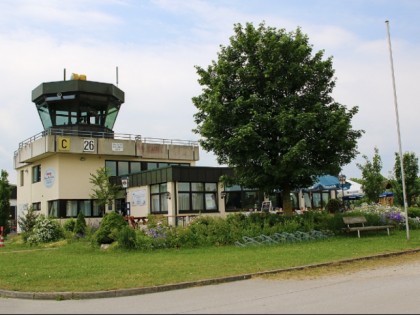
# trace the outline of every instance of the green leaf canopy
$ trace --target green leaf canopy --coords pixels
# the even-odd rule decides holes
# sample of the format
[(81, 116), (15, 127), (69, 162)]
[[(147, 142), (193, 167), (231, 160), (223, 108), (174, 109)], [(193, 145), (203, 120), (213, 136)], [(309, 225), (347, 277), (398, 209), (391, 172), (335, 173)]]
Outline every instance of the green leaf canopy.
[(357, 106), (349, 110), (344, 106), (334, 101), (331, 95), (335, 82), (331, 58), (323, 59), (323, 50), (312, 54), (312, 47), (308, 42), (308, 37), (298, 28), (293, 32), (288, 33), (284, 30), (266, 26), (262, 22), (257, 29), (251, 23), (247, 23), (244, 28), (241, 24), (234, 24), (235, 35), (230, 38), (230, 45), (226, 46), (221, 45), (217, 61), (213, 60), (207, 69), (196, 66), (202, 93), (191, 99), (198, 111), (193, 115), (197, 126), (193, 131), (201, 135), (200, 143), (205, 150), (214, 152), (219, 163), (228, 165), (235, 168), (236, 182), (245, 186), (259, 188), (267, 192), (277, 189), (289, 190), (309, 186), (313, 183), (316, 176), (327, 174), (338, 174), (342, 166), (349, 163), (357, 154), (357, 139), (361, 136), (363, 131), (352, 129), (351, 120), (358, 111)]

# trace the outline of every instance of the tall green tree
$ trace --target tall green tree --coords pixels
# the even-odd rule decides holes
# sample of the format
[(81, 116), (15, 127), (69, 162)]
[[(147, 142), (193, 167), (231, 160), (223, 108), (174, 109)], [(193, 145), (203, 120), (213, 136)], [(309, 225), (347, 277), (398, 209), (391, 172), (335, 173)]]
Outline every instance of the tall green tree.
[(116, 197), (120, 189), (120, 186), (111, 183), (109, 179), (109, 175), (107, 169), (104, 167), (100, 167), (96, 172), (96, 174), (90, 174), (90, 183), (93, 184), (92, 191), (93, 191), (90, 195), (92, 199), (96, 199), (102, 215), (105, 213), (106, 205), (111, 204)]
[(202, 88), (202, 93), (191, 99), (198, 111), (193, 115), (197, 126), (193, 131), (201, 136), (200, 142), (203, 148), (214, 153), (219, 163), (231, 166), (235, 171), (235, 182), (246, 187), (257, 188), (267, 193), (281, 188), (283, 196), (283, 210), (291, 212), (290, 192), (295, 189), (312, 185), (317, 176), (328, 174), (338, 174), (342, 166), (349, 163), (357, 154), (357, 140), (364, 131), (352, 129), (351, 120), (358, 111), (358, 106), (348, 110), (345, 106), (335, 102), (331, 95), (335, 84), (334, 72), (331, 57), (323, 60), (324, 51), (313, 52), (307, 36), (298, 28), (289, 34), (283, 29), (269, 27), (262, 23), (257, 27), (250, 23), (243, 26), (239, 23), (234, 25), (234, 33), (228, 46), (221, 45), (217, 61), (213, 61), (206, 69), (196, 65), (198, 81)]
[(382, 166), (382, 162), (381, 158), (379, 154), (379, 150), (376, 146), (374, 149), (374, 155), (371, 162), (366, 155), (362, 155), (366, 162), (363, 164), (357, 163), (357, 167), (362, 171), (362, 188), (366, 196), (369, 201), (377, 203), (379, 199), (379, 195), (383, 192), (384, 188), (385, 178), (381, 174)]
[[(410, 206), (414, 203), (416, 198), (420, 192), (420, 188), (418, 182), (418, 172), (419, 174), (418, 158), (414, 152), (407, 152), (403, 154), (403, 161), (405, 184), (406, 195), (407, 201), (407, 205)], [(397, 153), (395, 153), (395, 158), (394, 171), (395, 179), (393, 182), (393, 187), (395, 194), (394, 198), (396, 203), (402, 205), (404, 204), (403, 196), (402, 181), (401, 164), (400, 155)]]
[(11, 186), (9, 184), (7, 171), (3, 170), (1, 170), (0, 181), (0, 226), (4, 226), (4, 233), (8, 233), (9, 229), (10, 207), (11, 190)]

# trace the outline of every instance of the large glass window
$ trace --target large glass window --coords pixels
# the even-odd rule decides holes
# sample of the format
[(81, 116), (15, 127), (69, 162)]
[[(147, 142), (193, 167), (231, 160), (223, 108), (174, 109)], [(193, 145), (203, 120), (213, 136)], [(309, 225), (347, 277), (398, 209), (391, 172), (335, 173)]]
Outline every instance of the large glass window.
[(179, 213), (185, 213), (189, 212), (193, 213), (204, 212), (218, 212), (217, 197), (217, 183), (189, 182), (179, 182), (177, 186), (178, 195), (177, 196)]
[(105, 163), (105, 167), (107, 171), (109, 176), (117, 176), (117, 162), (115, 161), (106, 161)]
[(151, 213), (157, 214), (161, 214), (168, 213), (168, 209), (167, 190), (167, 183), (160, 183), (162, 184), (151, 185)]
[(83, 200), (79, 201), (79, 211), (77, 212), (82, 212), (85, 217), (87, 216), (91, 216), (91, 201), (89, 200)]
[(130, 162), (130, 173), (134, 173), (142, 171), (141, 170), (141, 162)]
[(68, 200), (66, 204), (66, 217), (77, 217), (78, 214), (77, 209), (77, 201), (73, 200)]
[(165, 167), (171, 165), (184, 165), (189, 166), (189, 164), (183, 163), (173, 163), (149, 162), (143, 161), (145, 162), (135, 161), (126, 161), (106, 160), (105, 165), (108, 171), (110, 176), (120, 176), (135, 173), (142, 171), (151, 170)]
[(312, 207), (310, 196), (308, 192), (304, 192), (303, 195), (305, 206), (307, 209), (311, 209)]
[(59, 204), (58, 200), (54, 200), (56, 201), (49, 201), (48, 204), (48, 216), (51, 217), (58, 218), (59, 216)]
[(244, 188), (239, 185), (233, 185), (225, 188), (225, 196), (224, 198), (226, 211), (231, 212), (238, 211), (254, 209), (256, 205), (259, 210), (264, 199), (263, 193), (256, 189)]
[(192, 206), (192, 210), (195, 211), (204, 211), (204, 194), (202, 193), (193, 193), (191, 194)]
[(85, 217), (99, 217), (103, 215), (100, 209), (96, 200), (86, 199), (88, 200), (58, 200), (48, 201), (48, 216), (52, 217), (61, 218), (75, 218), (81, 211)]
[(152, 162), (148, 162), (147, 164), (147, 168), (145, 169), (150, 170), (157, 169), (158, 167), (158, 163)]
[(183, 193), (179, 192), (178, 195), (178, 207), (180, 212), (188, 212), (191, 210), (190, 203), (190, 194), (188, 193)]
[(118, 164), (118, 175), (130, 174), (128, 173), (130, 173), (129, 168), (129, 162), (125, 161), (119, 161)]

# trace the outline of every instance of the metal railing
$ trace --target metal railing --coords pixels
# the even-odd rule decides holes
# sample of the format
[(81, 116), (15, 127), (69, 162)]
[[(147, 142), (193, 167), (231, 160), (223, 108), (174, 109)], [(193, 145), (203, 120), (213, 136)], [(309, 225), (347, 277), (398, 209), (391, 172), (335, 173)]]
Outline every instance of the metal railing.
[(117, 133), (105, 132), (91, 131), (73, 130), (52, 128), (41, 132), (19, 143), (19, 149), (24, 147), (29, 144), (35, 141), (48, 135), (73, 136), (95, 138), (103, 138), (121, 140), (129, 140), (138, 141), (144, 143), (158, 144), (179, 145), (198, 147), (199, 145), (198, 141), (185, 140), (177, 139), (170, 139), (147, 137), (142, 137), (141, 135), (137, 135)]

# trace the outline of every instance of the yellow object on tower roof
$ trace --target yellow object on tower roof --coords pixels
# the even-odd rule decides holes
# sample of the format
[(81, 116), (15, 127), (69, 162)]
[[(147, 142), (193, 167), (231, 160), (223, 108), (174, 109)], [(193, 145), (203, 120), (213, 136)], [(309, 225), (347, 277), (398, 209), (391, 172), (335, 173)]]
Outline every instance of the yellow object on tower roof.
[(79, 74), (81, 75), (74, 73), (72, 73), (71, 78), (71, 80), (86, 80), (86, 75), (84, 74)]

